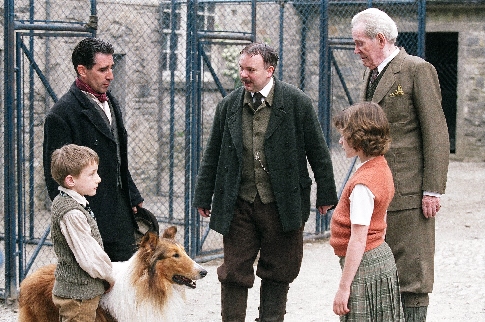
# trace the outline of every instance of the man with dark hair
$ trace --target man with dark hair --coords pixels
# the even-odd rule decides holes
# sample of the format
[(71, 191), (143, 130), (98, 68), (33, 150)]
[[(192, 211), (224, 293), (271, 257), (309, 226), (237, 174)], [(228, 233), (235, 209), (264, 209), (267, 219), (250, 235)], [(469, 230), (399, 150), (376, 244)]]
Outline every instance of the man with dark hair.
[(103, 179), (99, 185), (97, 195), (87, 198), (95, 215), (106, 252), (112, 261), (124, 261), (129, 259), (136, 249), (135, 234), (137, 227), (134, 216), (137, 206), (142, 207), (143, 200), (131, 176), (128, 166), (127, 143), (127, 132), (124, 126), (119, 104), (107, 89), (113, 79), (113, 56), (114, 50), (111, 44), (95, 38), (85, 38), (76, 46), (72, 54), (72, 61), (77, 77), (67, 93), (63, 95), (47, 114), (44, 127), (44, 149), (43, 154), (44, 174), (50, 198), (54, 199), (58, 193), (57, 184), (50, 175), (51, 156), (53, 151), (67, 144), (72, 143), (89, 147), (99, 155), (99, 174)]
[(289, 284), (298, 276), (303, 254), (303, 230), (310, 213), (310, 195), (312, 183), (308, 170), (310, 163), (317, 186), (316, 206), (322, 215), (338, 202), (337, 198), (330, 155), (310, 97), (291, 85), (272, 77), (278, 61), (277, 51), (264, 44), (254, 42), (243, 49), (239, 58), (240, 76), (243, 86), (235, 90), (223, 99), (217, 106), (211, 132), (198, 175), (193, 203), (202, 217), (210, 217), (210, 227), (223, 235), (224, 261), (217, 271), (221, 287), (221, 309), (222, 321), (245, 321), (248, 290), (254, 282), (253, 264), (259, 252), (256, 275), (261, 278), (259, 321), (284, 321)]

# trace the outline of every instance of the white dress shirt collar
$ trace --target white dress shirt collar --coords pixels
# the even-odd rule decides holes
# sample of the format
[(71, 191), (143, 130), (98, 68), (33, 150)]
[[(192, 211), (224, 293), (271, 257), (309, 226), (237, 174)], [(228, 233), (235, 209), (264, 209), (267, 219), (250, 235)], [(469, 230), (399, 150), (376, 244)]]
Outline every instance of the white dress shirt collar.
[[(259, 91), (264, 97), (265, 99), (268, 96), (273, 86), (274, 82), (274, 80), (272, 76), (270, 80), (268, 83), (263, 89)], [(254, 95), (254, 93), (251, 94)]]
[(400, 50), (397, 46), (396, 48), (387, 58), (383, 60), (379, 66), (377, 67), (378, 69), (378, 73), (382, 73), (380, 72), (386, 67), (389, 62), (399, 54)]
[(84, 207), (88, 204), (88, 202), (84, 196), (73, 190), (65, 188), (59, 185), (58, 190), (63, 192), (67, 194)]

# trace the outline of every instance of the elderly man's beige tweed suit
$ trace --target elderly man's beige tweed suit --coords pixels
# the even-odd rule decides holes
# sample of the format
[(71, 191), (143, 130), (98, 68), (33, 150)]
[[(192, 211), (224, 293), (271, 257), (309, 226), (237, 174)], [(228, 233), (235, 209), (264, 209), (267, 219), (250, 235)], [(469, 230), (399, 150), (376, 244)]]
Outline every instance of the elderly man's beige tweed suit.
[[(434, 277), (434, 245), (435, 222), (434, 218), (426, 219), (421, 211), (423, 191), (443, 194), (445, 190), (449, 157), (449, 140), (445, 117), (441, 107), (441, 95), (437, 72), (433, 66), (419, 57), (408, 55), (403, 48), (384, 70), (371, 100), (381, 105), (387, 115), (390, 125), (392, 142), (390, 151), (385, 155), (394, 177), (395, 187), (395, 195), (388, 212), (388, 227), (386, 239), (393, 251), (397, 264), (402, 292), (407, 293), (426, 294), (432, 292)], [(364, 84), (360, 97), (364, 100), (370, 72), (367, 68), (363, 78)], [(416, 306), (429, 305), (426, 303), (420, 303), (417, 299)]]

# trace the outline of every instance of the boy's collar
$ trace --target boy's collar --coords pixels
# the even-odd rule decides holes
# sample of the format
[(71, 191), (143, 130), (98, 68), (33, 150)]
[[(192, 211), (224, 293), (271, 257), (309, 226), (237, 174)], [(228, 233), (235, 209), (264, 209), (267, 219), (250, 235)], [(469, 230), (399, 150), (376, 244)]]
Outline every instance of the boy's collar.
[(63, 192), (67, 194), (72, 198), (79, 203), (84, 207), (88, 205), (88, 202), (86, 198), (77, 192), (71, 189), (66, 188), (59, 185), (58, 190)]

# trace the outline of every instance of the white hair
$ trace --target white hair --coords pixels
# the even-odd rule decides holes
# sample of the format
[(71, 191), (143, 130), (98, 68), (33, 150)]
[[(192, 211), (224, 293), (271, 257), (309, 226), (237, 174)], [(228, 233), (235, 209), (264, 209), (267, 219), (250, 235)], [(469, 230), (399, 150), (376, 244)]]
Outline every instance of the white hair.
[(374, 38), (380, 33), (384, 35), (387, 40), (391, 43), (395, 43), (396, 39), (398, 35), (398, 31), (397, 26), (393, 19), (389, 17), (386, 13), (376, 8), (369, 8), (356, 14), (353, 18), (351, 22), (352, 28), (362, 23), (365, 27), (365, 34), (370, 38)]

